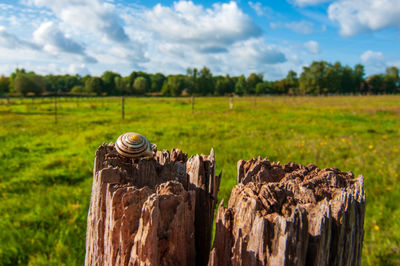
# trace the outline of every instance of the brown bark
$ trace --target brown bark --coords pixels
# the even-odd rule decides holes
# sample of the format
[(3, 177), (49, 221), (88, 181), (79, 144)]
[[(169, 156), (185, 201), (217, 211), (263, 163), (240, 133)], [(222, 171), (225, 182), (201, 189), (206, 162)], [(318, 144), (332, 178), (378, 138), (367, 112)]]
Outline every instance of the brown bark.
[(365, 193), (363, 189), (363, 177), (354, 178), (351, 172), (347, 173), (331, 168), (321, 170), (314, 165), (304, 166), (291, 163), (284, 165), (277, 163), (272, 164), (266, 159), (255, 158), (250, 161), (238, 161), (238, 180), (239, 184), (234, 187), (227, 208), (220, 204), (217, 215), (214, 245), (210, 256), (209, 265), (360, 265), (362, 243), (364, 231), (363, 227), (365, 208)]
[(212, 222), (220, 180), (220, 176), (215, 176), (215, 161), (213, 149), (209, 156), (199, 155), (187, 159), (187, 155), (178, 150), (158, 152), (154, 159), (131, 159), (120, 156), (116, 151), (113, 144), (104, 144), (97, 150), (94, 164), (92, 194), (88, 217), (86, 241), (86, 252), (85, 265), (203, 265), (207, 263), (210, 246)]

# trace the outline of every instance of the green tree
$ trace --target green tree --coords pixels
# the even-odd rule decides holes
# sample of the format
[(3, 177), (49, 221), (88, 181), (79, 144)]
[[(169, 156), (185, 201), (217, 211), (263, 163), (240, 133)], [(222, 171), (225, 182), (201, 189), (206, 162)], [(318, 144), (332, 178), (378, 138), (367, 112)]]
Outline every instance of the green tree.
[(200, 74), (198, 79), (197, 80), (198, 87), (199, 91), (202, 95), (209, 95), (213, 94), (214, 90), (214, 82), (212, 74), (210, 70), (205, 65), (200, 71), (199, 75)]
[(75, 86), (71, 89), (71, 93), (76, 94), (82, 94), (88, 92), (85, 89), (85, 87), (81, 85), (77, 85)]
[(121, 78), (121, 75), (117, 73), (110, 71), (106, 71), (102, 74), (101, 79), (103, 80), (105, 88), (105, 92), (106, 91), (108, 95), (114, 95), (118, 94), (118, 92), (116, 86), (116, 79)]
[(273, 92), (273, 84), (271, 82), (267, 81), (256, 84), (255, 93), (258, 95), (268, 94), (272, 94)]
[(102, 79), (98, 77), (92, 77), (88, 79), (87, 79), (85, 83), (85, 90), (90, 93), (94, 93), (98, 95), (100, 95), (104, 93), (106, 93), (106, 89), (104, 83)]
[(129, 85), (129, 77), (115, 77), (114, 83), (115, 81), (116, 94), (121, 95), (126, 95), (133, 94), (133, 90), (132, 89)]
[(14, 87), (15, 91), (25, 96), (29, 93), (32, 93), (36, 95), (40, 95), (45, 89), (46, 85), (45, 79), (41, 76), (35, 74), (35, 73), (31, 72), (27, 73), (23, 72), (20, 72), (16, 74), (14, 81)]
[(55, 92), (59, 91), (64, 92), (70, 92), (73, 87), (79, 85), (83, 85), (82, 80), (81, 82), (81, 78), (78, 74), (76, 75), (47, 75), (44, 77), (46, 81), (46, 90), (50, 92)]
[(134, 89), (135, 94), (140, 95), (144, 95), (148, 89), (148, 84), (145, 78), (141, 76), (140, 76), (135, 79), (133, 87)]
[(376, 74), (378, 75), (373, 75), (369, 77), (368, 76), (367, 82), (369, 90), (369, 92), (373, 93), (374, 94), (382, 94), (386, 92), (385, 89), (385, 80), (384, 75), (380, 74)]
[(198, 82), (199, 72), (197, 68), (187, 68), (186, 72), (188, 89), (188, 93), (192, 95), (195, 94), (199, 94), (199, 86)]
[(10, 87), (10, 78), (8, 77), (6, 77), (2, 75), (0, 78), (0, 95), (2, 95), (8, 93), (10, 88), (9, 85)]
[(385, 79), (385, 84), (386, 92), (389, 93), (395, 93), (399, 92), (398, 83), (399, 85), (399, 70), (397, 67), (394, 66), (386, 68), (386, 72), (384, 77)]
[(298, 80), (296, 71), (290, 70), (287, 75), (285, 79), (285, 91), (291, 94), (298, 94)]
[(239, 95), (243, 95), (247, 93), (248, 89), (248, 87), (246, 79), (244, 75), (241, 75), (238, 79), (235, 85), (235, 93)]
[(222, 77), (218, 78), (215, 84), (215, 89), (214, 94), (217, 95), (224, 95), (233, 93), (235, 88), (235, 83), (233, 79), (228, 75), (224, 76), (226, 77)]
[(161, 92), (162, 88), (163, 85), (166, 79), (166, 78), (163, 74), (159, 73), (155, 73), (157, 74), (150, 75), (151, 88), (150, 91), (153, 92)]
[(353, 81), (354, 83), (353, 88), (355, 93), (360, 93), (363, 91), (361, 90), (363, 82), (365, 81), (364, 78), (365, 75), (364, 66), (360, 64), (358, 64), (354, 67), (353, 76)]
[(183, 90), (184, 88), (185, 90), (185, 76), (181, 75), (169, 75), (166, 82), (164, 84), (161, 91), (163, 95), (176, 96), (180, 96)]
[(250, 94), (254, 94), (256, 89), (257, 84), (262, 83), (263, 81), (263, 74), (260, 74), (252, 73), (248, 76), (247, 81), (248, 89)]

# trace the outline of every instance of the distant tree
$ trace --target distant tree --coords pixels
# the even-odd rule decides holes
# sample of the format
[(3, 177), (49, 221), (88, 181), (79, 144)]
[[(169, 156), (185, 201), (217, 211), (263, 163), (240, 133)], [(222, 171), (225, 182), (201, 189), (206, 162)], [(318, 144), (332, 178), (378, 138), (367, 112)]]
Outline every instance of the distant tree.
[(354, 77), (352, 68), (351, 68), (347, 66), (343, 68), (343, 69), (341, 81), (341, 88), (340, 92), (343, 93), (347, 94), (353, 92), (354, 90), (354, 84), (353, 77)]
[(235, 85), (235, 90), (234, 92), (238, 95), (243, 95), (247, 93), (248, 91), (248, 87), (246, 79), (244, 75), (241, 75), (238, 79)]
[(22, 73), (22, 74), (26, 73), (25, 69), (22, 68), (22, 69), (17, 68), (13, 73), (11, 73), (9, 78), (10, 80), (9, 87), (9, 91), (11, 92), (15, 92), (14, 83), (14, 82), (16, 78), (17, 74)]
[(213, 94), (214, 90), (214, 82), (212, 74), (210, 70), (205, 65), (200, 71), (199, 76), (197, 80), (198, 87), (199, 91), (202, 95), (209, 95)]
[(144, 95), (148, 89), (148, 85), (147, 81), (144, 77), (140, 76), (135, 79), (133, 87), (134, 89), (135, 94), (140, 95)]
[(75, 86), (71, 89), (71, 93), (76, 94), (80, 94), (87, 93), (87, 91), (86, 91), (84, 86), (81, 85), (77, 85)]
[(129, 77), (115, 77), (114, 84), (115, 82), (116, 94), (119, 95), (126, 95), (133, 94), (133, 90), (129, 85)]
[(116, 86), (116, 79), (121, 78), (121, 75), (117, 73), (110, 71), (106, 71), (102, 74), (101, 79), (103, 80), (105, 88), (105, 92), (106, 91), (108, 95), (114, 95), (118, 94), (118, 92)]
[(361, 87), (365, 80), (364, 79), (365, 72), (364, 71), (364, 66), (360, 64), (358, 64), (354, 67), (353, 76), (353, 81), (354, 83), (353, 88), (355, 93), (362, 93)]
[(214, 95), (224, 95), (233, 93), (235, 88), (235, 81), (228, 75), (224, 76), (226, 77), (221, 77), (216, 80)]
[(251, 73), (248, 77), (247, 79), (248, 91), (249, 94), (254, 94), (255, 92), (256, 87), (258, 83), (262, 83), (263, 81), (263, 74), (261, 74)]
[(393, 66), (392, 67), (388, 67), (384, 76), (385, 80), (385, 84), (386, 92), (389, 93), (395, 93), (400, 92), (399, 89), (399, 80), (400, 82), (399, 75), (399, 70), (397, 67)]
[(45, 79), (41, 76), (35, 74), (35, 73), (31, 72), (27, 73), (23, 72), (20, 72), (16, 74), (14, 81), (14, 87), (15, 91), (25, 96), (29, 93), (32, 93), (36, 95), (40, 95), (45, 89), (46, 85)]
[(92, 77), (88, 79), (87, 79), (85, 83), (85, 90), (90, 93), (94, 93), (98, 95), (100, 95), (107, 92), (104, 84), (104, 82), (101, 78), (97, 77)]
[(187, 68), (186, 72), (187, 80), (187, 85), (188, 93), (192, 95), (193, 94), (200, 94), (198, 81), (199, 73), (199, 72), (197, 68)]
[(296, 71), (290, 70), (287, 75), (285, 79), (285, 91), (291, 94), (299, 94), (298, 91), (298, 80)]
[(268, 94), (272, 94), (273, 92), (273, 84), (271, 82), (267, 81), (256, 84), (255, 93), (258, 95)]
[(163, 95), (176, 96), (180, 96), (182, 92), (185, 88), (185, 76), (181, 75), (169, 75), (167, 79), (162, 88), (162, 93)]
[(386, 92), (385, 87), (385, 80), (384, 75), (380, 74), (376, 74), (378, 75), (373, 75), (368, 77), (367, 82), (369, 90), (369, 92), (373, 93), (374, 94), (382, 94)]
[(70, 92), (73, 87), (77, 85), (82, 85), (85, 83), (82, 83), (81, 78), (79, 75), (46, 75), (44, 77), (46, 81), (46, 90), (50, 92), (55, 92), (59, 91), (64, 92)]
[(6, 77), (2, 75), (0, 78), (0, 95), (2, 95), (8, 93), (10, 88), (9, 85), (10, 87), (10, 78), (8, 77)]
[(150, 75), (151, 88), (150, 91), (153, 92), (161, 92), (162, 88), (163, 85), (166, 79), (166, 78), (163, 74), (159, 73), (155, 73), (157, 74)]

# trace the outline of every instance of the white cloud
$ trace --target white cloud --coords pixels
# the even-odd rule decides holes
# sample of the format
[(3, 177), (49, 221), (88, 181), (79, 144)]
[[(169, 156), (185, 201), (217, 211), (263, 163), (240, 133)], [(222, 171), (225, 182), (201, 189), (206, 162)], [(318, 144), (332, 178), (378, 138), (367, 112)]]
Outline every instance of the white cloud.
[(249, 1), (248, 3), (251, 8), (255, 11), (258, 16), (262, 16), (264, 13), (266, 9), (265, 6), (264, 8), (260, 2), (255, 2)]
[(312, 40), (307, 42), (304, 45), (310, 53), (314, 54), (318, 54), (320, 51), (320, 47), (318, 43), (318, 42)]
[[(215, 4), (207, 8), (189, 1), (179, 1), (169, 6), (159, 4), (152, 8), (109, 1), (105, 3), (100, 0), (64, 0), (27, 0), (32, 6), (29, 11), (22, 5), (25, 11), (13, 11), (18, 21), (29, 16), (36, 18), (34, 24), (22, 29), (23, 23), (14, 26), (14, 30), (0, 28), (0, 52), (1, 66), (6, 64), (21, 67), (41, 73), (74, 73), (99, 75), (106, 70), (115, 71), (127, 76), (132, 70), (143, 70), (149, 72), (161, 72), (167, 74), (184, 73), (187, 67), (209, 67), (214, 74), (248, 75), (252, 72), (264, 72), (266, 78), (272, 79), (284, 77), (287, 73), (287, 65), (293, 68), (287, 57), (288, 51), (286, 44), (278, 46), (270, 44), (262, 35), (261, 29), (234, 2)], [(90, 64), (90, 56), (96, 56), (97, 64)], [(11, 48), (19, 49), (16, 56), (9, 52)], [(115, 28), (117, 33), (111, 33), (110, 28)], [(8, 32), (17, 33), (13, 35)], [(42, 16), (43, 11), (46, 15)]]
[(36, 44), (22, 39), (13, 34), (6, 31), (5, 27), (1, 26), (0, 27), (0, 46), (2, 46), (11, 49), (18, 49), (22, 48), (22, 49), (26, 48), (36, 50), (41, 49)]
[(254, 37), (260, 36), (261, 30), (253, 22), (249, 17), (240, 10), (235, 2), (220, 4), (214, 4), (212, 9), (205, 9), (200, 5), (196, 5), (190, 1), (180, 1), (174, 3), (172, 8), (158, 4), (152, 9), (145, 13), (148, 27), (151, 31), (155, 32), (163, 39), (174, 42), (189, 44), (199, 50), (212, 52), (223, 51), (225, 46)]
[(331, 0), (292, 0), (288, 2), (292, 2), (294, 4), (302, 7), (312, 5), (317, 5), (323, 3), (333, 1)]
[(301, 20), (302, 21), (297, 21), (285, 23), (277, 22), (272, 22), (270, 23), (270, 27), (273, 29), (286, 28), (298, 33), (303, 34), (311, 34), (315, 32), (314, 25), (315, 24), (309, 21)]
[(66, 36), (54, 23), (50, 21), (42, 24), (33, 34), (35, 42), (43, 46), (43, 50), (57, 55), (62, 52), (80, 55), (85, 62), (92, 63), (98, 62), (92, 57), (88, 56), (85, 52), (85, 48), (80, 44), (76, 42), (72, 39)]
[(382, 52), (377, 52), (370, 50), (366, 50), (360, 57), (361, 61), (365, 66), (366, 71), (367, 75), (369, 75), (383, 72), (387, 66), (387, 63), (385, 58)]
[(73, 27), (79, 28), (80, 30), (85, 29), (99, 34), (111, 41), (120, 42), (128, 42), (129, 38), (126, 34), (123, 27), (120, 23), (120, 19), (114, 11), (114, 6), (107, 3), (103, 3), (99, 0), (88, 0), (84, 1), (78, 0), (72, 0), (68, 1), (64, 0), (27, 0), (28, 3), (35, 6), (48, 8), (53, 11), (55, 15), (65, 23)]
[(69, 64), (67, 71), (68, 73), (73, 75), (74, 74), (80, 74), (82, 76), (91, 74), (90, 73), (88, 69), (85, 64), (71, 64), (70, 66)]
[(339, 0), (336, 2), (331, 4), (328, 9), (329, 18), (334, 21), (338, 22), (340, 26), (340, 34), (344, 36), (352, 36), (362, 32), (380, 30), (389, 27), (395, 27), (400, 28), (400, 5), (399, 0)]

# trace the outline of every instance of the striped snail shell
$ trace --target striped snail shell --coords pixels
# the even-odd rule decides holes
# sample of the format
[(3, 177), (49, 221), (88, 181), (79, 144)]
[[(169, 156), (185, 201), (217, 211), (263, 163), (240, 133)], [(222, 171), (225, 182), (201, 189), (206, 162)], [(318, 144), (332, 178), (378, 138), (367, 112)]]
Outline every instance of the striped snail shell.
[(115, 146), (118, 153), (126, 157), (133, 158), (149, 158), (153, 157), (153, 150), (155, 146), (154, 144), (152, 145), (147, 138), (140, 134), (132, 132), (127, 132), (129, 133), (125, 133), (118, 137)]

